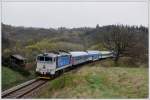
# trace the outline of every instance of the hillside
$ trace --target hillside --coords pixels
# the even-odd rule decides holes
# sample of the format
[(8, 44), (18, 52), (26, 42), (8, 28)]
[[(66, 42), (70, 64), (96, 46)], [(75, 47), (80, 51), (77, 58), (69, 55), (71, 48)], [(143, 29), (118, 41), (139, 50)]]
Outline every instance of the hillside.
[(117, 67), (114, 67), (112, 62), (113, 61), (110, 60), (106, 61), (100, 61), (93, 64), (84, 65), (79, 69), (74, 70), (64, 74), (58, 78), (52, 81), (50, 81), (46, 87), (39, 91), (38, 95), (34, 98), (147, 98), (148, 96), (148, 69), (143, 67), (137, 68), (133, 66), (130, 68), (128, 68), (132, 66), (125, 66), (121, 65)]
[[(70, 29), (70, 28), (61, 27), (56, 29), (50, 28), (47, 29), (43, 28), (25, 27), (21, 26), (19, 27), (3, 24), (2, 25), (2, 39), (3, 49), (7, 48), (14, 47), (14, 44), (21, 48), (21, 46), (28, 46), (35, 43), (42, 41), (46, 39), (50, 41), (57, 42), (67, 42), (75, 44), (79, 44), (83, 46), (84, 49), (87, 49), (94, 45), (98, 45), (99, 43), (101, 46), (104, 37), (103, 36), (104, 34), (109, 33), (113, 31), (114, 27), (122, 27), (122, 24), (118, 26), (114, 25), (101, 26), (101, 27), (98, 26), (94, 28), (87, 27), (73, 28)], [(134, 33), (137, 38), (144, 38), (142, 41), (145, 43), (143, 44), (147, 46), (147, 41), (148, 30), (146, 27), (142, 26), (126, 26), (124, 25), (123, 27), (129, 32), (132, 31), (130, 32)]]
[(29, 76), (27, 77), (22, 75), (21, 73), (14, 70), (8, 67), (4, 66), (2, 68), (2, 90), (5, 90), (9, 88), (17, 85), (22, 83), (35, 77), (35, 75), (33, 75), (33, 73)]
[[(27, 58), (31, 61), (33, 61), (37, 54), (38, 54), (45, 51), (49, 52), (50, 51), (61, 49), (69, 51), (78, 50), (90, 50), (88, 49), (97, 50), (108, 50), (116, 48), (107, 48), (109, 47), (103, 44), (106, 44), (106, 36), (104, 35), (111, 34), (115, 29), (115, 28), (119, 29), (122, 28), (123, 33), (129, 34), (132, 35), (128, 41), (131, 46), (132, 47), (125, 48), (128, 50), (125, 50), (126, 56), (132, 56), (137, 58), (138, 56), (138, 61), (142, 61), (142, 59), (147, 60), (148, 46), (148, 28), (143, 26), (137, 26), (117, 25), (113, 25), (101, 26), (101, 27), (98, 25), (94, 28), (87, 27), (71, 28), (60, 27), (56, 29), (52, 28), (46, 28), (48, 29), (42, 28), (28, 27), (18, 26), (14, 26), (3, 24), (2, 25), (2, 54), (3, 58), (6, 58), (11, 54), (19, 53)], [(142, 50), (139, 52), (136, 50), (138, 49)], [(143, 54), (145, 55), (144, 57), (143, 59)], [(112, 41), (113, 40), (108, 40), (110, 41)], [(108, 39), (108, 35), (107, 38)]]

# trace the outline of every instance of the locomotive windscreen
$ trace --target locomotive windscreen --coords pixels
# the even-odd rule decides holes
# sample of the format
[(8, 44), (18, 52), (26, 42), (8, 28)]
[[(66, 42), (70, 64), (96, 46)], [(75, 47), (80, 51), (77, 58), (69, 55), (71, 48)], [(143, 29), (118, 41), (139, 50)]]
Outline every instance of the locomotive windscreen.
[(45, 61), (49, 61), (52, 62), (52, 58), (50, 57), (45, 57)]
[(38, 61), (45, 61), (52, 62), (52, 58), (51, 57), (39, 56), (37, 58)]
[(44, 57), (42, 56), (38, 56), (37, 59), (39, 61), (44, 61)]

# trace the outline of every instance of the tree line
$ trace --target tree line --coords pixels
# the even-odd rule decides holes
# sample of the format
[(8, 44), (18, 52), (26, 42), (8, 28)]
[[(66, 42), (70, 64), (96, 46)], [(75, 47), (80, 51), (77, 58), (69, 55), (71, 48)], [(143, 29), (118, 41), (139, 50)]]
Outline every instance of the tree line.
[(61, 27), (57, 29), (50, 28), (46, 29), (42, 28), (26, 27), (16, 27), (9, 25), (3, 24), (2, 22), (2, 57), (5, 58), (10, 54), (19, 53), (29, 58), (34, 60), (35, 56), (39, 53), (43, 52), (45, 50), (50, 51), (59, 49), (70, 50), (91, 50), (89, 49), (96, 50), (112, 50), (116, 52), (116, 55), (115, 62), (118, 62), (120, 56), (125, 56), (130, 57), (135, 61), (144, 63), (148, 61), (148, 28), (143, 26), (139, 26), (117, 25), (110, 25), (102, 26), (96, 25), (96, 27), (94, 28), (87, 27), (75, 28), (69, 28)]

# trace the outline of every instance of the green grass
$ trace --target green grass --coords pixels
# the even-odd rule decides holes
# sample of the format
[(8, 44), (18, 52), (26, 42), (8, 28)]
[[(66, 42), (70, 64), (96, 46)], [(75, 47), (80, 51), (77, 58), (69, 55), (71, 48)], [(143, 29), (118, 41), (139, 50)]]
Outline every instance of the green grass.
[(4, 90), (19, 84), (24, 82), (34, 77), (33, 75), (26, 77), (22, 75), (18, 72), (13, 70), (8, 67), (4, 67), (3, 65), (2, 70), (2, 90)]
[(132, 68), (128, 67), (122, 67), (120, 66), (116, 67), (112, 67), (113, 65), (111, 61), (101, 61), (94, 64), (89, 64), (84, 66), (78, 70), (72, 71), (68, 73), (63, 74), (62, 76), (48, 83), (48, 86), (47, 86), (41, 90), (39, 94), (36, 98), (147, 98), (148, 96), (148, 68), (143, 67), (137, 68), (132, 66)]

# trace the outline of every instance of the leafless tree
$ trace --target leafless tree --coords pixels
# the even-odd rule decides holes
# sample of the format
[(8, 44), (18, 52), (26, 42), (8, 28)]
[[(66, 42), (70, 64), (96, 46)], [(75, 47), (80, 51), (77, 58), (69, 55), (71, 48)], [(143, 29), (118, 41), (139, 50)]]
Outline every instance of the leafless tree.
[(107, 32), (109, 33), (104, 33), (103, 38), (103, 42), (104, 46), (110, 50), (113, 50), (115, 53), (115, 62), (117, 63), (121, 54), (123, 54), (128, 48), (132, 47), (132, 43), (133, 44), (131, 40), (133, 39), (133, 35), (131, 31), (130, 33), (124, 26), (120, 26), (116, 25), (118, 26), (113, 26), (111, 31)]

